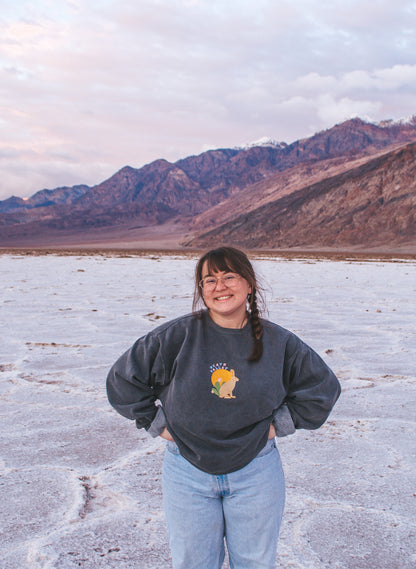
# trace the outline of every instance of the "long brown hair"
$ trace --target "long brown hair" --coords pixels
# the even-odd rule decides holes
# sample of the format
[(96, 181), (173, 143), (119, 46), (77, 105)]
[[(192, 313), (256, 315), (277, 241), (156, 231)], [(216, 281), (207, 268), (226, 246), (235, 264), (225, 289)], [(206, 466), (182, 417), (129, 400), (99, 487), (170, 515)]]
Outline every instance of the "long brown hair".
[(249, 320), (250, 320), (253, 339), (253, 348), (249, 360), (255, 362), (261, 358), (263, 351), (263, 345), (262, 341), (263, 329), (259, 313), (258, 303), (264, 304), (262, 292), (252, 265), (246, 254), (242, 251), (232, 247), (223, 246), (209, 251), (202, 255), (196, 266), (195, 273), (195, 284), (193, 304), (193, 310), (196, 312), (200, 304), (204, 302), (202, 290), (199, 284), (202, 278), (202, 272), (204, 263), (206, 262), (209, 273), (216, 272), (232, 272), (236, 273), (245, 279), (251, 288), (251, 292), (248, 297)]

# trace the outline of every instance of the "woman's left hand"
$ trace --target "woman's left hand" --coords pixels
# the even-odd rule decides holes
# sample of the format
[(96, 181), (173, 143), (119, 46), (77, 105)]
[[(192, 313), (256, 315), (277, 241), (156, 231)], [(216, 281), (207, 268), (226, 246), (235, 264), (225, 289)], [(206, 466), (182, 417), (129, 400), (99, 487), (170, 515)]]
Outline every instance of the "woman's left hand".
[(170, 441), (174, 441), (174, 440), (171, 435), (167, 429), (168, 428), (164, 428), (164, 429), (160, 435), (160, 437), (166, 440)]
[(270, 427), (269, 432), (268, 439), (272, 439), (272, 438), (276, 437), (276, 432), (273, 424), (271, 424)]

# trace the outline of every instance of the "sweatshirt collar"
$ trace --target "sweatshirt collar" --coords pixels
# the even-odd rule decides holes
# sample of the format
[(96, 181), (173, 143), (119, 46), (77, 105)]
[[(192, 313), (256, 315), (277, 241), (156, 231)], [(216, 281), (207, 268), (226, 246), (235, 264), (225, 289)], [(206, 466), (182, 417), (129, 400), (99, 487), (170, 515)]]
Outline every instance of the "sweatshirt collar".
[(250, 332), (250, 318), (248, 318), (247, 322), (241, 329), (233, 328), (229, 328), (220, 326), (214, 322), (210, 315), (208, 310), (204, 308), (203, 312), (204, 318), (208, 325), (219, 333), (221, 334), (234, 335), (244, 335)]

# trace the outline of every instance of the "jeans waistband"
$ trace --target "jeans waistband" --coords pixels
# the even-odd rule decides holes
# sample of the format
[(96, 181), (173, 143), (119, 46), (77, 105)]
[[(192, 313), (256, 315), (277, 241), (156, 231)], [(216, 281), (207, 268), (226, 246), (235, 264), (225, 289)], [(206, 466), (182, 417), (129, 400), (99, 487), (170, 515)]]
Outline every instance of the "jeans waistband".
[(275, 438), (272, 438), (267, 440), (266, 444), (261, 451), (257, 454), (256, 458), (260, 457), (266, 454), (272, 450), (274, 448), (276, 448), (276, 443)]
[(179, 449), (176, 443), (173, 441), (168, 440), (166, 445), (168, 450), (173, 453), (176, 454), (180, 454)]

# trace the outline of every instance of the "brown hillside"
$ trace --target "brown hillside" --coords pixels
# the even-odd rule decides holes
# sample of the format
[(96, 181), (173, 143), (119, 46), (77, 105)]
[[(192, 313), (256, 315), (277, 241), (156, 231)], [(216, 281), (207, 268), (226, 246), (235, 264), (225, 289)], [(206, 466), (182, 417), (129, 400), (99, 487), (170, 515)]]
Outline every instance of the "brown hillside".
[[(365, 247), (370, 245), (374, 247), (399, 245), (415, 243), (416, 233), (416, 144), (412, 143), (395, 150), (369, 159), (344, 171), (324, 178), (314, 183), (309, 183), (294, 191), (247, 213), (236, 216), (233, 220), (202, 234), (187, 242), (188, 246), (210, 246), (216, 243), (231, 243), (248, 248), (263, 248), (268, 249), (294, 247)], [(257, 195), (252, 195), (254, 202)]]
[(355, 245), (367, 249), (382, 244), (412, 242), (416, 246), (413, 229), (414, 193), (411, 146), (397, 150), (407, 143), (416, 141), (416, 118), (407, 123), (387, 123), (376, 125), (357, 119), (352, 119), (308, 138), (289, 144), (275, 144), (237, 149), (218, 149), (180, 160), (173, 164), (165, 160), (158, 160), (139, 169), (125, 167), (103, 182), (91, 188), (84, 186), (40, 191), (27, 201), (12, 197), (0, 203), (0, 246), (49, 245), (77, 242), (111, 244), (122, 240), (140, 248), (140, 241), (158, 232), (165, 234), (172, 226), (176, 242), (181, 241), (193, 246), (210, 244), (213, 239), (238, 243), (248, 247), (290, 247)]

